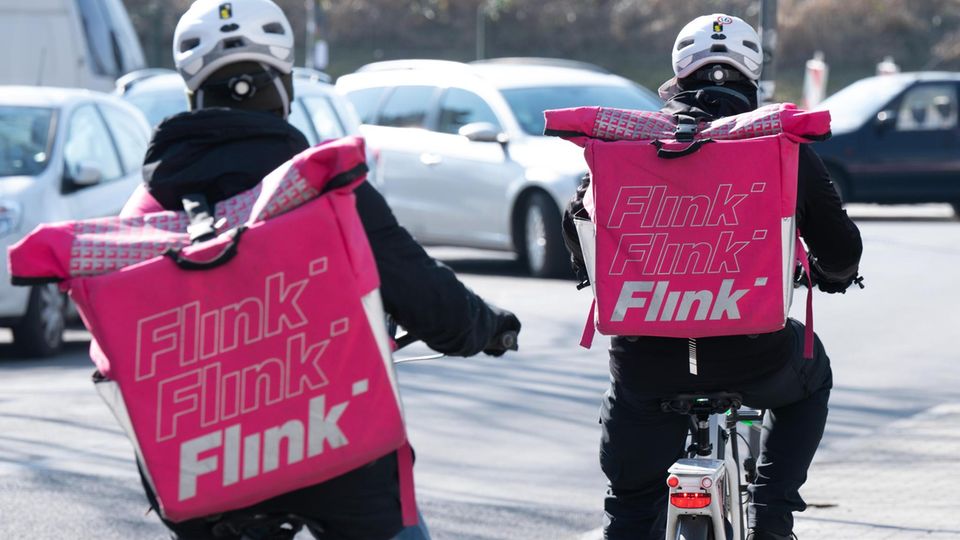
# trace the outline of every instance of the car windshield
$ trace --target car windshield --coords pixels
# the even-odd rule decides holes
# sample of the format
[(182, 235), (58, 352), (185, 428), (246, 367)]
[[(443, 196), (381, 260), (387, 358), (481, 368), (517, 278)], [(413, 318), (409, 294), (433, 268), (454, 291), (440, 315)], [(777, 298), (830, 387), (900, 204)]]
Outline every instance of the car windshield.
[(32, 176), (43, 172), (49, 162), (51, 149), (50, 128), (54, 113), (53, 109), (48, 108), (13, 106), (0, 106), (0, 177), (25, 175)]
[(142, 111), (147, 119), (151, 126), (155, 127), (163, 120), (168, 117), (188, 110), (188, 102), (185, 94), (181, 91), (165, 91), (163, 92), (146, 92), (126, 97), (128, 101)]
[(910, 81), (900, 77), (872, 77), (855, 82), (832, 95), (817, 106), (815, 110), (830, 110), (832, 130), (838, 132), (851, 131), (859, 128), (871, 117), (877, 114), (883, 106), (887, 105)]
[(559, 86), (555, 87), (540, 87), (508, 89), (501, 91), (517, 119), (523, 131), (531, 135), (543, 135), (545, 121), (543, 114), (544, 110), (589, 106), (598, 106), (642, 110), (655, 110), (660, 108), (661, 104), (657, 99), (644, 93), (638, 88), (627, 86)]

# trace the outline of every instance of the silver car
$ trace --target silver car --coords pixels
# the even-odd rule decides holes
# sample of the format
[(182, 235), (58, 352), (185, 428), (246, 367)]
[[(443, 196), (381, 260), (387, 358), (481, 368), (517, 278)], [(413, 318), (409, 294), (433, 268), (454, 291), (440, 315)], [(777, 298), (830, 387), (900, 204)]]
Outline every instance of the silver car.
[(543, 136), (543, 110), (593, 105), (646, 110), (658, 109), (662, 104), (656, 95), (635, 83), (592, 66), (574, 62), (528, 59), (508, 59), (469, 64), (431, 60), (403, 60), (373, 63), (337, 80), (337, 87), (352, 101), (364, 124), (360, 129), (378, 157), (376, 182), (401, 223), (424, 244), (447, 245), (514, 251), (532, 275), (542, 277), (570, 275), (568, 257), (561, 238), (561, 210), (574, 193), (587, 167), (579, 147), (557, 138)]
[[(34, 87), (0, 87), (0, 253), (6, 254), (8, 248), (41, 223), (116, 215), (141, 180), (141, 165), (150, 134), (148, 123), (137, 109), (110, 95), (82, 90)], [(0, 267), (0, 326), (12, 327), (15, 344), (27, 356), (41, 356), (55, 353), (62, 344), (66, 302), (55, 284), (39, 284), (33, 287), (13, 287), (5, 261)]]

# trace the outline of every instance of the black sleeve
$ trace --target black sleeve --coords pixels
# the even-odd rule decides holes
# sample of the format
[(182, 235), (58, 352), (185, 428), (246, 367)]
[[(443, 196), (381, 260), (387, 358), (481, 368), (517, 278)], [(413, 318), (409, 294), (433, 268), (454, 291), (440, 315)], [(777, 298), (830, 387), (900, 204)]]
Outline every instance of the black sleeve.
[(406, 230), (399, 225), (382, 195), (365, 181), (355, 191), (357, 209), (375, 257), (381, 282), (381, 293), (385, 311), (409, 332), (438, 352), (456, 356), (469, 356), (479, 353), (498, 331), (498, 316), (484, 301), (460, 282), (451, 269), (431, 258)]
[(581, 180), (581, 184), (565, 209), (562, 221), (563, 237), (565, 245), (571, 255), (571, 266), (581, 283), (586, 283), (588, 279), (584, 264), (582, 251), (573, 218), (582, 219), (590, 219), (583, 207), (583, 198), (589, 188), (591, 178), (588, 172)]
[(862, 250), (862, 240), (857, 226), (848, 216), (841, 206), (841, 202), (825, 167), (819, 157), (809, 145), (800, 145), (797, 214), (798, 227), (805, 242), (815, 258), (824, 278), (830, 281), (847, 282), (857, 276)]

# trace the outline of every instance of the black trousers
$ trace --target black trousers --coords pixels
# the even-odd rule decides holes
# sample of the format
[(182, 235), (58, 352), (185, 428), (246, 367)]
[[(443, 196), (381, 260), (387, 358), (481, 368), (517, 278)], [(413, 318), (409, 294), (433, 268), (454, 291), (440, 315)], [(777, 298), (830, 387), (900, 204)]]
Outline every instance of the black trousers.
[[(401, 514), (396, 452), (323, 483), (293, 491), (227, 514), (187, 520), (177, 523), (161, 518), (175, 540), (211, 540), (216, 539), (239, 540), (239, 536), (215, 536), (213, 531), (218, 521), (234, 515), (247, 516), (255, 514), (294, 514), (309, 518), (320, 526), (321, 530), (311, 531), (315, 537), (325, 540), (389, 540), (403, 529)], [(143, 485), (152, 508), (159, 514), (157, 501), (148, 483), (144, 480)]]
[[(820, 340), (816, 339), (813, 359), (804, 359), (802, 354), (803, 326), (791, 320), (795, 334), (796, 350), (783, 368), (765, 378), (712, 390), (738, 392), (743, 396), (745, 405), (766, 410), (761, 442), (762, 452), (758, 465), (759, 479), (750, 488), (752, 496), (749, 525), (780, 534), (789, 534), (794, 526), (792, 512), (805, 510), (806, 505), (798, 493), (823, 434), (828, 409), (827, 404), (832, 383), (830, 364)], [(601, 410), (602, 437), (600, 449), (601, 466), (609, 481), (608, 495), (605, 501), (605, 540), (638, 539), (663, 540), (665, 533), (668, 489), (666, 485), (667, 469), (683, 454), (688, 426), (687, 416), (665, 413), (660, 410), (660, 401), (685, 389), (665, 389), (661, 392), (634, 391), (614, 381), (603, 399)]]

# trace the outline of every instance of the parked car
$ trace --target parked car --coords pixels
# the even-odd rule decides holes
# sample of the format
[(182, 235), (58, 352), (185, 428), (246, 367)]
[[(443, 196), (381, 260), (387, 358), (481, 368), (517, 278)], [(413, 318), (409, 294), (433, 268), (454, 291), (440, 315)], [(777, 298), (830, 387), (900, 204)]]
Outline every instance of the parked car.
[[(294, 101), (291, 105), (289, 121), (303, 133), (311, 145), (350, 134), (359, 134), (360, 121), (351, 104), (329, 84), (329, 77), (324, 73), (298, 68), (294, 70)], [(141, 110), (154, 128), (165, 118), (187, 110), (186, 88), (181, 77), (174, 70), (150, 69), (125, 75), (117, 81), (115, 93)]]
[(423, 243), (514, 251), (532, 275), (541, 277), (569, 275), (569, 262), (560, 231), (561, 212), (587, 170), (581, 149), (561, 139), (543, 136), (545, 109), (593, 105), (648, 110), (662, 106), (656, 95), (635, 83), (592, 66), (555, 60), (513, 58), (468, 64), (431, 60), (400, 60), (373, 63), (339, 79), (336, 86), (346, 94), (361, 116), (363, 134), (379, 154), (377, 183), (401, 223)]
[(958, 89), (960, 85), (960, 73), (921, 72), (871, 77), (856, 82), (831, 96), (819, 105), (817, 109), (827, 109), (831, 112), (833, 137), (815, 146), (831, 174), (843, 200), (849, 202), (904, 203), (947, 202), (960, 214), (960, 126), (958, 122)]
[[(0, 88), (0, 253), (6, 254), (7, 248), (43, 222), (90, 218), (117, 214), (142, 178), (140, 171), (150, 132), (148, 125), (140, 111), (114, 96), (85, 90), (10, 86)], [(27, 355), (40, 356), (55, 353), (62, 344), (66, 302), (55, 284), (39, 285), (30, 288), (11, 286), (6, 263), (0, 266), (0, 326), (12, 327), (15, 344)]]
[(118, 75), (145, 67), (144, 55), (122, 0), (0, 0), (0, 50), (7, 51), (0, 61), (0, 85), (34, 85), (84, 88), (109, 92)]

